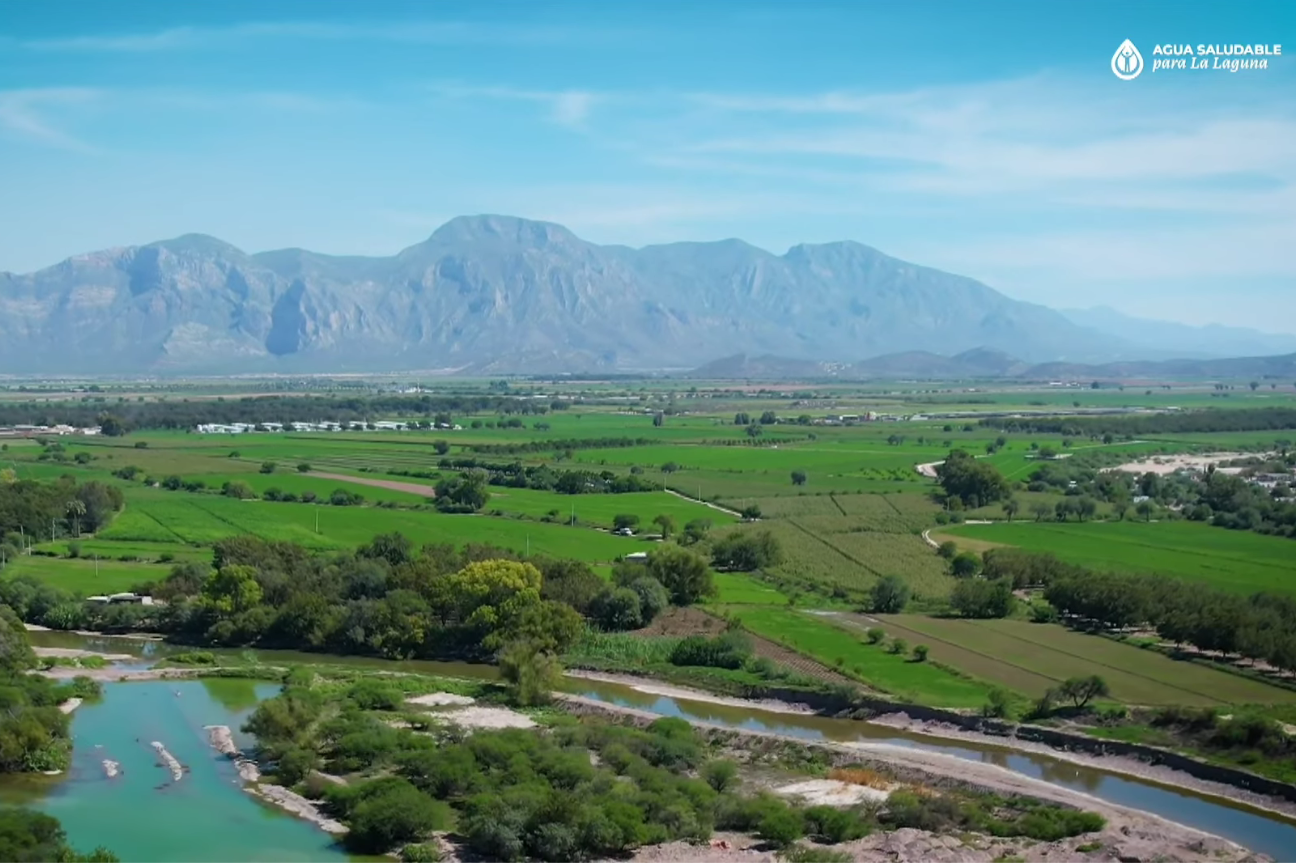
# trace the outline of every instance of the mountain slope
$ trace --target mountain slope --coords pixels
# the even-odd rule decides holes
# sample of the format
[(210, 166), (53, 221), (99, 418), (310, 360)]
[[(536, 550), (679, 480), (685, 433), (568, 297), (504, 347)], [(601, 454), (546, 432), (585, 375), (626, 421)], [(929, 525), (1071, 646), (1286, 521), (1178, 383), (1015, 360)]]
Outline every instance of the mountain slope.
[(1171, 354), (1176, 357), (1207, 358), (1250, 356), (1296, 352), (1296, 335), (1260, 332), (1252, 329), (1219, 325), (1193, 326), (1128, 316), (1106, 306), (1082, 310), (1062, 310), (1062, 314), (1075, 324), (1102, 332), (1118, 339), (1138, 342), (1148, 349)]
[(217, 239), (200, 235), (83, 255), (29, 275), (0, 274), (0, 364), (10, 372), (187, 373), (373, 371), (451, 368), (504, 372), (689, 368), (727, 354), (772, 355), (798, 360), (849, 362), (861, 356), (907, 351), (954, 353), (979, 348), (1036, 361), (1082, 362), (1139, 356), (1126, 342), (1083, 328), (1042, 306), (1015, 301), (974, 280), (910, 264), (854, 242), (796, 246), (781, 257), (736, 240), (631, 248), (594, 246), (557, 225), (498, 215), (455, 218), (418, 244), (390, 257), (334, 257), (295, 248), (249, 255)]

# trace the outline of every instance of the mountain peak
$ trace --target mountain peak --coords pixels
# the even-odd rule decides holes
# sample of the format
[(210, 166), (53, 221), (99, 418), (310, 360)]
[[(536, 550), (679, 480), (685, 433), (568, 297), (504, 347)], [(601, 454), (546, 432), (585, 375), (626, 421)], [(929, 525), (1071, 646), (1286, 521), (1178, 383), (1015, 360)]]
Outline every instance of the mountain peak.
[(578, 242), (578, 238), (566, 228), (554, 223), (530, 220), (518, 217), (489, 214), (456, 217), (438, 228), (429, 238), (427, 243), (443, 245), (478, 242), (502, 242), (533, 246), (542, 246), (552, 243), (563, 243)]
[(245, 256), (244, 252), (231, 244), (212, 236), (198, 233), (190, 233), (168, 240), (158, 241), (147, 244), (144, 248), (156, 248), (163, 249), (174, 254), (194, 254), (206, 256)]

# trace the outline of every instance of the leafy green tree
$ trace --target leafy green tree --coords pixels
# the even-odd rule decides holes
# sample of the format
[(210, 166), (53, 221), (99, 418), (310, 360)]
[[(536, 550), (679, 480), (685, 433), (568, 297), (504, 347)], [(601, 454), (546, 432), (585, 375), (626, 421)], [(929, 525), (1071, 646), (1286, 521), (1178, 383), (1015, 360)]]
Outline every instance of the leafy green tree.
[(1090, 676), (1068, 678), (1057, 687), (1058, 696), (1072, 702), (1076, 708), (1081, 709), (1088, 705), (1091, 700), (1109, 695), (1109, 686), (1101, 676), (1092, 675)]
[(675, 531), (675, 521), (670, 515), (664, 514), (659, 514), (654, 518), (652, 523), (658, 527), (663, 539), (669, 539)]
[(691, 545), (700, 542), (706, 538), (713, 524), (712, 519), (700, 518), (691, 520), (685, 524), (678, 541), (685, 545)]
[(714, 759), (703, 765), (700, 774), (709, 786), (717, 792), (724, 792), (735, 787), (740, 780), (737, 764), (731, 760), (719, 759)]
[(257, 579), (257, 570), (251, 566), (237, 565), (228, 565), (212, 572), (208, 577), (203, 587), (203, 598), (212, 609), (224, 614), (232, 614), (246, 611), (260, 603), (263, 594), (261, 586)]
[(635, 514), (616, 514), (613, 519), (613, 526), (615, 530), (632, 529), (636, 527), (640, 522), (640, 517)]
[(1000, 618), (1008, 616), (1012, 611), (1015, 604), (1015, 599), (1012, 593), (1012, 582), (1008, 579), (989, 580), (977, 578), (967, 578), (957, 582), (951, 594), (950, 601), (952, 607), (963, 616), (973, 618)]
[(871, 589), (871, 609), (874, 613), (885, 614), (892, 614), (902, 612), (909, 599), (910, 591), (908, 584), (900, 577), (896, 575), (888, 575), (879, 580)]
[(981, 559), (973, 552), (963, 552), (956, 555), (950, 562), (951, 573), (957, 578), (969, 578), (977, 574), (981, 568)]
[(960, 499), (968, 508), (975, 508), (973, 501), (978, 505), (988, 504), (1010, 497), (1010, 486), (993, 464), (975, 459), (967, 451), (957, 449), (950, 452), (945, 461), (936, 468), (938, 481), (948, 497)]
[(930, 647), (924, 644), (920, 644), (913, 647), (912, 656), (915, 662), (925, 662), (928, 658)]
[(807, 473), (803, 470), (795, 470), (791, 472), (791, 480), (794, 486), (804, 486), (807, 481)]
[(274, 473), (277, 467), (276, 463), (272, 461), (264, 461), (260, 467), (259, 472), (263, 474), (270, 474)]
[(648, 573), (666, 589), (674, 605), (690, 605), (716, 592), (711, 571), (706, 559), (689, 549), (668, 543), (649, 551), (647, 567)]
[(1002, 508), (1007, 520), (1011, 522), (1016, 514), (1020, 511), (1020, 502), (1015, 498), (1010, 497), (1001, 504)]

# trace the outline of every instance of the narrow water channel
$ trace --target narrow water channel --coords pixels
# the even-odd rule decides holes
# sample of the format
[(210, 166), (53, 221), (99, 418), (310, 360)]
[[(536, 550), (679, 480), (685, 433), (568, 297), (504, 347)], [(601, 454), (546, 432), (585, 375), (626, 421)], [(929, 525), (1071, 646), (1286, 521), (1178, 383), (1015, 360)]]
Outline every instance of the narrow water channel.
[[(744, 729), (773, 732), (813, 740), (885, 742), (996, 765), (1119, 804), (1139, 809), (1227, 838), (1280, 860), (1296, 859), (1296, 822), (1228, 801), (1080, 765), (1043, 755), (1018, 753), (1005, 748), (964, 742), (950, 742), (861, 722), (808, 715), (784, 714), (744, 707), (740, 708), (642, 693), (620, 684), (571, 679), (565, 683), (568, 691), (609, 703), (691, 720)], [(284, 651), (257, 651), (263, 662), (278, 664), (321, 663), (411, 671), (488, 680), (498, 676), (492, 666), (418, 661), (400, 662), (358, 657), (339, 657)], [(148, 665), (175, 647), (116, 638), (87, 637), (64, 633), (32, 633), (33, 645), (54, 646), (136, 655), (140, 666)], [(119, 696), (117, 691), (151, 684), (114, 684), (104, 687), (110, 694), (104, 701), (129, 705), (134, 697)], [(106, 841), (77, 829), (68, 821), (69, 837), (78, 844)], [(91, 707), (74, 723), (74, 734), (83, 722), (93, 722), (98, 707)], [(191, 824), (207, 810), (207, 804), (196, 801), (188, 818)], [(276, 855), (243, 859), (327, 859), (316, 852), (314, 857)], [(88, 742), (77, 736), (77, 758)], [(193, 687), (227, 681), (204, 681), (184, 684)], [(124, 859), (163, 859), (121, 854)], [(199, 727), (219, 720), (195, 719)], [(219, 857), (194, 856), (187, 860), (207, 860)], [(240, 719), (226, 723), (237, 729)], [(238, 796), (258, 806), (240, 791)], [(52, 805), (48, 810), (63, 817)]]

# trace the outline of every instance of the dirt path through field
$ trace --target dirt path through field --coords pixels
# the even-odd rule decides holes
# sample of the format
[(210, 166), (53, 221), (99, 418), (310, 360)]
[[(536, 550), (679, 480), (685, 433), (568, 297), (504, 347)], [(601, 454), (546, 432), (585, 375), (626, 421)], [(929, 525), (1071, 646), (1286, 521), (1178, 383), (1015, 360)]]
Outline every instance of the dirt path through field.
[(741, 518), (741, 513), (735, 510), (710, 502), (693, 497), (668, 488), (664, 490), (669, 494), (685, 500), (703, 505), (718, 511), (723, 512), (732, 516)]
[(320, 478), (329, 479), (418, 495), (431, 498), (435, 496), (435, 489), (431, 486), (406, 482), (368, 478), (314, 471), (310, 471), (305, 475)]

